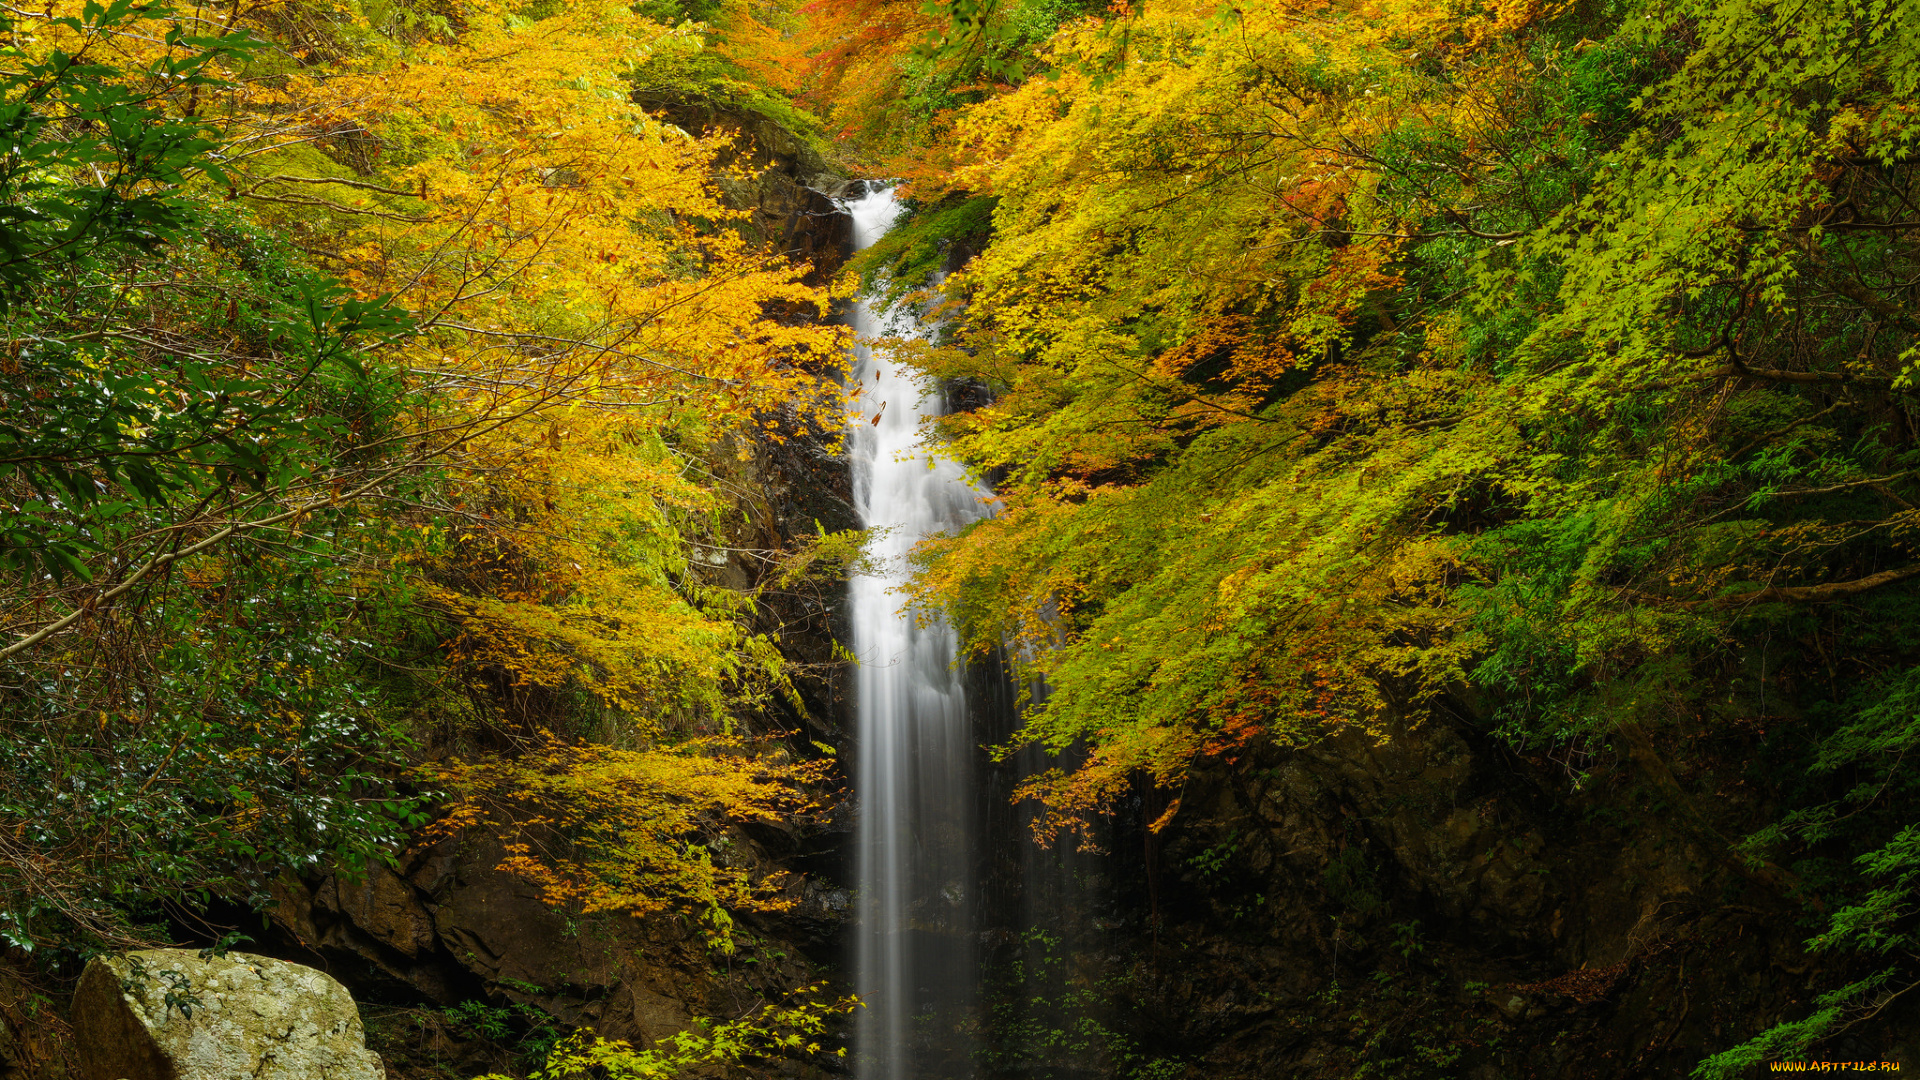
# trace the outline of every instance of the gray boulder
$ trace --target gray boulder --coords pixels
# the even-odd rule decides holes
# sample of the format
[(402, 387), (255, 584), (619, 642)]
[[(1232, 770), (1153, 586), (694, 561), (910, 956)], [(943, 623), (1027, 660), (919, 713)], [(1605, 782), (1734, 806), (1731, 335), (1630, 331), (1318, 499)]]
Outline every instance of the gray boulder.
[(384, 1080), (385, 1070), (377, 1055), (366, 1049), (362, 1024), (352, 997), (342, 985), (319, 970), (242, 952), (204, 959), (195, 951), (163, 949), (95, 959), (83, 974), (73, 1002), (72, 1023), (79, 1054), (81, 1080)]

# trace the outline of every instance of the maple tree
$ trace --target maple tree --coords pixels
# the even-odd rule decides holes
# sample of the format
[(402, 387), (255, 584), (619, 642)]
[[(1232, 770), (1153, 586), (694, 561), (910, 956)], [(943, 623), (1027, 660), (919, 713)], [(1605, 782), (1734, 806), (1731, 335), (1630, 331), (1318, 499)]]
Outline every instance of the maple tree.
[[(1789, 700), (1798, 735), (1753, 743), (1756, 763), (1816, 755), (1824, 784), (1782, 795), (1785, 820), (1741, 843), (1741, 867), (1778, 884), (1774, 858), (1809, 859), (1847, 898), (1817, 946), (1885, 958), (1868, 979), (1834, 989), (1816, 1012), (1701, 1066), (1714, 1077), (1808, 1047), (1911, 983), (1912, 820), (1898, 808), (1913, 779), (1878, 753), (1901, 753), (1913, 660), (1900, 627), (1912, 611), (1916, 355), (1913, 5), (1900, 3), (1555, 5), (1213, 4), (1151, 1), (1070, 21), (1022, 54), (1025, 76), (944, 114), (945, 180), (916, 190), (918, 218), (864, 262), (868, 283), (899, 295), (979, 251), (940, 286), (952, 318), (941, 343), (897, 342), (897, 360), (988, 389), (988, 402), (938, 422), (950, 449), (997, 482), (1001, 514), (921, 547), (917, 599), (950, 612), (976, 650), (1000, 649), (1046, 685), (1015, 741), (1073, 754), (1027, 783), (1043, 833), (1086, 829), (1152, 782), (1173, 793), (1198, 762), (1231, 760), (1254, 742), (1298, 746), (1345, 727), (1382, 739), (1440, 709), (1516, 744), (1611, 743), (1665, 777), (1656, 733), (1701, 728), (1737, 742), (1752, 732), (1750, 714)], [(1789, 635), (1809, 658), (1800, 677), (1753, 659)], [(1840, 777), (1860, 768), (1876, 782), (1846, 790)]]
[[(753, 605), (703, 555), (733, 542), (719, 473), (756, 441), (835, 430), (842, 330), (795, 316), (828, 303), (791, 262), (753, 247), (714, 184), (725, 142), (682, 133), (634, 106), (620, 74), (686, 34), (619, 6), (391, 8), (172, 9), (127, 3), (62, 5), (8, 22), (17, 149), (7, 171), (10, 371), (24, 381), (4, 430), (8, 645), (7, 721), (24, 748), (5, 773), (11, 877), (4, 930), (20, 946), (128, 940), (130, 907), (214, 893), (261, 905), (277, 872), (385, 858), (428, 814), (404, 761), (419, 738), (506, 739), (509, 754), (552, 724), (658, 741), (732, 729), (735, 716), (787, 685), (776, 644), (748, 630)], [(711, 742), (697, 760), (665, 751), (622, 760), (653, 800), (594, 861), (643, 910), (670, 898), (712, 914), (749, 898), (703, 856), (696, 835), (793, 799), (814, 774)], [(612, 766), (582, 743), (532, 756), (520, 771), (480, 754), (434, 772), (451, 790), (537, 789), (541, 812), (566, 820)], [(559, 871), (522, 854), (510, 867), (547, 881)]]
[(942, 4), (915, 0), (810, 0), (792, 5), (730, 5), (715, 22), (716, 50), (761, 84), (805, 104), (824, 119), (843, 147), (871, 162), (870, 171), (900, 183), (901, 193), (924, 197), (950, 191), (967, 158), (950, 139), (956, 119), (967, 108), (1021, 83), (1034, 69), (1032, 53), (1062, 25), (1106, 8), (1092, 0), (957, 0)]
[(538, 884), (551, 907), (583, 914), (612, 911), (636, 916), (690, 912), (704, 922), (716, 950), (731, 953), (732, 911), (790, 908), (783, 874), (757, 876), (746, 866), (715, 858), (708, 843), (724, 846), (732, 842), (722, 835), (708, 840), (715, 826), (742, 820), (795, 820), (819, 808), (804, 793), (825, 781), (819, 765), (780, 760), (784, 755), (755, 754), (753, 768), (741, 768), (743, 746), (739, 738), (712, 737), (635, 749), (553, 743), (511, 760), (453, 761), (431, 767), (430, 776), (454, 795), (446, 814), (429, 831), (452, 836), (478, 824), (498, 831), (510, 855), (501, 866)]
[(954, 346), (921, 350), (914, 359), (942, 375), (978, 379), (1001, 391), (991, 404), (942, 422), (957, 451), (978, 467), (996, 470), (1007, 511), (961, 537), (930, 543), (921, 595), (952, 606), (980, 649), (1011, 635), (1050, 689), (1022, 736), (1059, 748), (1092, 737), (1088, 766), (1039, 778), (1028, 788), (1077, 818), (1127, 790), (1137, 769), (1175, 787), (1194, 755), (1244, 742), (1249, 724), (1277, 738), (1314, 737), (1330, 722), (1377, 727), (1388, 708), (1457, 680), (1474, 647), (1449, 629), (1461, 616), (1443, 583), (1464, 568), (1449, 544), (1408, 534), (1406, 512), (1435, 480), (1418, 439), (1394, 444), (1393, 427), (1425, 426), (1477, 380), (1428, 362), (1387, 387), (1370, 340), (1406, 330), (1381, 307), (1409, 241), (1443, 212), (1388, 199), (1351, 145), (1373, 146), (1408, 114), (1437, 113), (1447, 94), (1497, 94), (1496, 76), (1477, 71), (1464, 89), (1409, 68), (1408, 59), (1460, 33), (1474, 40), (1474, 60), (1497, 70), (1508, 39), (1548, 12), (1518, 7), (1477, 24), (1417, 23), (1394, 35), (1353, 26), (1340, 10), (1244, 12), (1218, 19), (1210, 6), (1169, 4), (1062, 30), (1042, 58), (1055, 72), (966, 112), (956, 126), (974, 158), (957, 181), (994, 198), (992, 243), (945, 286), (967, 302), (965, 328)]

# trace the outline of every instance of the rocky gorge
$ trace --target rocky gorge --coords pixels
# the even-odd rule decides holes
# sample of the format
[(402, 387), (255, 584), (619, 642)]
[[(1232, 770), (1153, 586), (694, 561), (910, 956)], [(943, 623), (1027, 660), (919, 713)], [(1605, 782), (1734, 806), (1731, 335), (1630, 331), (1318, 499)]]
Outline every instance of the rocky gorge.
[[(76, 550), (132, 587), (147, 573), (218, 614), (177, 632), (140, 606), (83, 638), (120, 585), (34, 569), (15, 606), (113, 661), (51, 659), (0, 688), (24, 748), (72, 686), (109, 686), (118, 704), (59, 712), (102, 767), (6, 772), (0, 829), (0, 1080), (417, 1080), (852, 1076), (859, 1080), (1589, 1080), (1736, 1077), (1803, 1060), (1920, 1068), (1914, 939), (1912, 532), (1920, 407), (1910, 395), (1912, 155), (1829, 145), (1903, 122), (1905, 98), (1870, 79), (1846, 92), (1886, 107), (1807, 119), (1834, 202), (1756, 224), (1744, 202), (1695, 229), (1726, 245), (1789, 237), (1621, 315), (1667, 278), (1608, 278), (1667, 238), (1593, 239), (1661, 215), (1606, 185), (1693, 161), (1692, 55), (1749, 78), (1694, 29), (1745, 15), (1684, 5), (1657, 42), (1595, 5), (1471, 15), (1488, 26), (1313, 36), (1272, 12), (1147, 6), (983, 14), (918, 52), (820, 20), (811, 93), (839, 102), (837, 141), (683, 77), (629, 95), (647, 153), (692, 169), (719, 201), (635, 210), (607, 236), (661, 251), (658, 304), (605, 338), (561, 339), (636, 285), (597, 281), (510, 333), (471, 322), (394, 331), (342, 300), (342, 340), (482, 341), (505, 417), (540, 363), (582, 354), (517, 440), (486, 455), (365, 466), (408, 423), (439, 431), (380, 380), (327, 382), (313, 436), (393, 508), (380, 561), (335, 550), (345, 479), (318, 479), (262, 551), (169, 575), (178, 554), (266, 505), (267, 467), (244, 456), (192, 465), (241, 510), (195, 523), (149, 564)], [(462, 779), (498, 764), (522, 790), (559, 791), (553, 746), (705, 763), (737, 763), (718, 796), (601, 861), (566, 861), (593, 823)], [(351, 131), (325, 149), (353, 174), (274, 175), (246, 189), (306, 209), (307, 186), (391, 200), (328, 212), (421, 226), (430, 188), (377, 173), (427, 155), (426, 125), (394, 125), (375, 154)], [(805, 1027), (688, 1065), (554, 1065), (591, 1039), (647, 1054), (805, 1002)], [(205, 652), (213, 624), (253, 634), (209, 683), (260, 688), (260, 709), (111, 666)], [(848, 381), (813, 381), (817, 331), (880, 326), (885, 291), (907, 297)], [(194, 775), (299, 760), (286, 810)], [(323, 592), (334, 605), (278, 621), (247, 590), (302, 542), (326, 549), (276, 585), (288, 610)], [(635, 188), (542, 159), (522, 203)], [(220, 218), (208, 251), (284, 290), (286, 272)], [(207, 304), (210, 340), (283, 341), (296, 317), (245, 329), (239, 300)], [(222, 869), (164, 887), (186, 837), (210, 837)], [(104, 839), (117, 829), (155, 839), (123, 881)], [(677, 808), (700, 798), (639, 771), (608, 775)], [(874, 682), (897, 699), (895, 756), (879, 756)], [(599, 381), (644, 338), (646, 379), (607, 393)], [(187, 810), (150, 828), (130, 805), (172, 786)], [(482, 380), (431, 363), (408, 358), (452, 402)], [(609, 507), (646, 506), (588, 544), (561, 546)], [(127, 914), (115, 922), (72, 898), (95, 877)], [(176, 692), (181, 734), (149, 735), (160, 691)], [(393, 734), (380, 753), (358, 750), (343, 714)], [(917, 15), (883, 3), (851, 14), (863, 32)], [(311, 839), (339, 819), (377, 839), (356, 848)], [(1825, 82), (1739, 100), (1840, 101)], [(619, 889), (630, 864), (695, 887)], [(708, 48), (684, 29), (649, 40), (650, 56)], [(619, 267), (615, 244), (582, 240), (574, 264)], [(298, 621), (328, 642), (305, 660), (281, 644)], [(108, 809), (58, 836), (47, 823), (92, 798)], [(898, 616), (898, 641), (862, 655), (863, 629)], [(765, 342), (762, 368), (695, 370)], [(342, 706), (301, 694), (391, 679)], [(194, 739), (232, 728), (235, 749), (195, 758)], [(370, 281), (368, 248), (323, 253)], [(848, 395), (857, 439), (821, 429)], [(567, 130), (538, 109), (526, 146)], [(904, 502), (875, 507), (879, 462)], [(683, 308), (711, 319), (643, 337)], [(894, 232), (856, 236), (854, 205)], [(391, 649), (352, 620), (388, 619)], [(72, 330), (76, 348), (132, 331)], [(140, 434), (146, 411), (99, 428)], [(207, 400), (269, 399), (252, 384)]]

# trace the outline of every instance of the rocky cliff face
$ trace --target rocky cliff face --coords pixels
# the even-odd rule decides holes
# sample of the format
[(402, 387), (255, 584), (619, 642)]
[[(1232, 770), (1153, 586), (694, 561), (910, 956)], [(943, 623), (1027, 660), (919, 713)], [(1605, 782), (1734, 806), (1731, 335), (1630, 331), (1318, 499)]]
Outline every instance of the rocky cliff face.
[[(1109, 1034), (1093, 1040), (1101, 1074), (1136, 1072), (1158, 1060), (1171, 1076), (1605, 1079), (1686, 1076), (1700, 1060), (1780, 1020), (1806, 1015), (1816, 994), (1860, 975), (1804, 951), (1803, 908), (1789, 900), (1783, 871), (1735, 863), (1725, 837), (1744, 835), (1765, 813), (1740, 794), (1737, 747), (1687, 746), (1684, 771), (1667, 766), (1681, 752), (1627, 732), (1621, 752), (1572, 763), (1560, 752), (1524, 757), (1494, 742), (1463, 712), (1399, 730), (1383, 743), (1353, 731), (1301, 749), (1260, 751), (1198, 772), (1186, 786), (1174, 825), (1155, 838), (1137, 826), (1160, 810), (1145, 794), (1103, 838), (1109, 853), (1082, 865), (1082, 906), (1053, 925), (1055, 960), (1003, 930), (1000, 967), (1076, 966), (1081, 983), (1106, 987), (1079, 1012)], [(1895, 999), (1828, 1048), (1832, 1060), (1920, 1061), (1920, 1009)], [(1023, 1055), (1058, 1077), (1083, 1073), (1016, 1036), (998, 1043), (1008, 1061)], [(1042, 1018), (1064, 1028), (1074, 1016)]]
[[(505, 854), (493, 843), (454, 839), (412, 853), (398, 870), (377, 868), (358, 880), (335, 875), (284, 885), (276, 911), (280, 951), (328, 970), (372, 1004), (369, 1044), (381, 1053), (393, 1075), (433, 1075), (447, 1063), (478, 1071), (513, 1067), (513, 1048), (538, 1040), (540, 1027), (590, 1027), (601, 1035), (647, 1045), (690, 1028), (698, 1017), (738, 1017), (759, 999), (776, 1001), (830, 972), (847, 900), (833, 884), (811, 879), (796, 885), (798, 906), (776, 918), (753, 919), (737, 928), (738, 950), (729, 957), (711, 949), (699, 927), (678, 919), (640, 919), (614, 914), (567, 917), (543, 902), (528, 882), (496, 868)], [(765, 843), (737, 835), (722, 857), (777, 862)], [(795, 838), (783, 855), (801, 853), (803, 844)]]
[(721, 164), (747, 171), (749, 178), (723, 177), (719, 181), (734, 206), (750, 212), (746, 231), (753, 238), (815, 268), (815, 281), (825, 281), (853, 254), (852, 219), (834, 202), (848, 179), (804, 139), (767, 117), (702, 100), (644, 96), (639, 103), (691, 134), (725, 134), (733, 137), (733, 151)]

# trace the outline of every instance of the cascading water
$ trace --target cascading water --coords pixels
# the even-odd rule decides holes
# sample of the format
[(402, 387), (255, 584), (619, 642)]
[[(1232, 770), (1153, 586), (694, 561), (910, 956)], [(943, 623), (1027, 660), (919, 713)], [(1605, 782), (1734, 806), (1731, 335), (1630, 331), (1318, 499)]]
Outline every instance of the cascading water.
[[(972, 735), (962, 677), (955, 664), (956, 638), (945, 622), (900, 614), (902, 598), (892, 590), (907, 577), (906, 554), (926, 535), (959, 527), (986, 514), (983, 495), (957, 464), (928, 450), (919, 440), (919, 422), (941, 406), (913, 373), (883, 361), (860, 347), (850, 383), (858, 413), (850, 439), (855, 504), (867, 528), (885, 530), (870, 549), (886, 569), (880, 574), (855, 577), (850, 596), (855, 654), (859, 660), (855, 704), (858, 751), (854, 782), (860, 808), (856, 844), (859, 916), (856, 989), (865, 1004), (856, 1029), (856, 1075), (862, 1080), (944, 1080), (972, 1073), (967, 1035), (976, 978), (973, 943), (975, 795)], [(849, 204), (858, 248), (880, 238), (902, 209), (889, 192), (881, 189)], [(853, 325), (862, 338), (919, 331), (909, 316), (890, 326), (886, 315), (863, 302), (856, 305)]]

